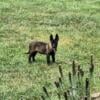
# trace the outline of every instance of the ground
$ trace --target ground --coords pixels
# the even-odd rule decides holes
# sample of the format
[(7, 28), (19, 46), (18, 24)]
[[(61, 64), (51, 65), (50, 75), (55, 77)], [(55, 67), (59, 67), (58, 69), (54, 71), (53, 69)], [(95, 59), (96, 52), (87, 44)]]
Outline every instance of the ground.
[[(64, 74), (67, 75), (71, 68), (72, 61), (75, 60), (77, 64), (80, 64), (83, 69), (86, 70), (88, 69), (90, 60), (90, 56), (93, 55), (94, 57), (95, 70), (94, 75), (93, 83), (94, 85), (92, 89), (92, 92), (99, 92), (100, 90), (100, 37), (100, 1), (98, 0), (4, 0), (0, 0), (0, 96), (1, 100), (17, 100), (22, 97), (26, 100), (27, 99), (38, 100), (39, 95), (42, 93), (42, 86), (48, 86), (49, 90), (55, 92), (55, 88), (51, 88), (52, 83), (58, 78), (59, 74), (58, 70), (58, 66), (61, 65), (63, 69)], [(51, 64), (53, 65), (49, 66), (46, 64), (46, 57), (43, 55), (38, 54), (36, 58), (36, 62), (31, 64), (28, 63), (28, 57), (29, 56), (24, 53), (28, 51), (28, 44), (33, 40), (39, 40), (47, 42), (49, 42), (49, 35), (52, 34), (59, 34), (60, 39), (56, 56), (56, 64)]]

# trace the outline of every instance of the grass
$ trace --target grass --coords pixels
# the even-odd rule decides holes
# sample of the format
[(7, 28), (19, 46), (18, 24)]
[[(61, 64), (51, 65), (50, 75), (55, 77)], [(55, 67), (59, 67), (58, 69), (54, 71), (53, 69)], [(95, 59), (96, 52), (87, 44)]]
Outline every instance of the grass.
[[(100, 67), (99, 69), (100, 63), (100, 38), (99, 40), (100, 35), (99, 30), (100, 32), (100, 12), (99, 14), (100, 6), (100, 1), (98, 0), (42, 0), (9, 0), (3, 1), (5, 0), (0, 0), (0, 98), (3, 100), (17, 100), (21, 98), (33, 100), (39, 100), (39, 98), (38, 98), (42, 91), (42, 86), (46, 85), (50, 89), (49, 93), (56, 92), (54, 91), (56, 90), (51, 88), (53, 82), (57, 79), (59, 75), (58, 70), (58, 65), (61, 65), (65, 74), (69, 74), (68, 73), (71, 68), (71, 63), (74, 59), (78, 63), (80, 63), (84, 70), (87, 70), (87, 68), (91, 54), (94, 55), (96, 68), (95, 66), (94, 82), (94, 86), (92, 90), (92, 92), (96, 92), (100, 91), (100, 73), (99, 75)], [(54, 64), (50, 66), (46, 66), (46, 60), (44, 55), (37, 55), (35, 63), (31, 64), (28, 63), (28, 56), (24, 54), (24, 53), (28, 51), (28, 45), (31, 40), (39, 40), (49, 42), (49, 36), (50, 34), (54, 34), (58, 33), (60, 37), (60, 39), (57, 53), (56, 58), (56, 62), (60, 64)], [(62, 62), (66, 62), (68, 64), (66, 64)]]

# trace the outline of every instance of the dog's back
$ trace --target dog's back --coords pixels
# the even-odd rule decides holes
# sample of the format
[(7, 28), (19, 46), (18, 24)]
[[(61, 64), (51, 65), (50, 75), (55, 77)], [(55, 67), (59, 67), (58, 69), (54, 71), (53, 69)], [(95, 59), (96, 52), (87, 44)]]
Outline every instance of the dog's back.
[(46, 54), (50, 51), (51, 45), (50, 47), (49, 43), (47, 43), (39, 41), (34, 41), (30, 43), (29, 46), (29, 53), (33, 52), (37, 52), (42, 54)]

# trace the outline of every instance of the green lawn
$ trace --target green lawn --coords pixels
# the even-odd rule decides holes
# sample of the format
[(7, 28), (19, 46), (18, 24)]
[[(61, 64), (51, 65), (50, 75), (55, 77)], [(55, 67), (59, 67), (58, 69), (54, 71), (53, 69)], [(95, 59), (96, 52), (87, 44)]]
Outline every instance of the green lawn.
[[(94, 57), (95, 67), (94, 82), (94, 86), (92, 90), (93, 92), (97, 92), (100, 91), (100, 1), (98, 0), (0, 0), (0, 100), (20, 100), (20, 98), (25, 98), (22, 100), (39, 100), (39, 96), (42, 92), (42, 86), (45, 86), (44, 85), (48, 87), (50, 93), (55, 92), (55, 88), (51, 88), (54, 81), (58, 78), (59, 74), (58, 70), (58, 66), (61, 65), (63, 69), (64, 74), (68, 75), (68, 73), (71, 68), (71, 64), (73, 60), (80, 64), (83, 69), (86, 70), (88, 69), (90, 60), (90, 56), (93, 55)], [(28, 44), (33, 40), (39, 40), (47, 42), (49, 42), (49, 36), (50, 34), (54, 34), (58, 33), (60, 38), (59, 43), (58, 50), (56, 56), (56, 60), (57, 64), (54, 64), (50, 66), (47, 66), (46, 61), (46, 57), (43, 55), (38, 54), (36, 58), (36, 62), (31, 64), (28, 63), (28, 55), (24, 54), (24, 53), (28, 51)]]

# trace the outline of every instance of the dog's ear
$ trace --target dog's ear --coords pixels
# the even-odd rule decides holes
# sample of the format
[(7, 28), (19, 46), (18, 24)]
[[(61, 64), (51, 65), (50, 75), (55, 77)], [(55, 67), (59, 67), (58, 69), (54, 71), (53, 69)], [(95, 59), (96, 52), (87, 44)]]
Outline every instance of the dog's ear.
[(53, 39), (53, 35), (51, 33), (50, 37), (50, 41), (54, 40)]
[(55, 39), (56, 40), (58, 41), (59, 40), (59, 36), (60, 35), (56, 34)]

